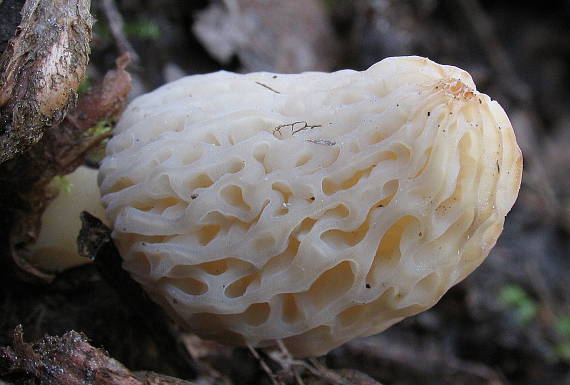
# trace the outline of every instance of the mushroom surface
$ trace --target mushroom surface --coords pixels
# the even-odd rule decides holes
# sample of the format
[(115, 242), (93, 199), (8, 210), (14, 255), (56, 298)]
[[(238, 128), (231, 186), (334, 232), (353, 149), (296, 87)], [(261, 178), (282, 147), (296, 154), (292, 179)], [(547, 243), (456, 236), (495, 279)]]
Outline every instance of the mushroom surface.
[(521, 179), (522, 159), (510, 122), (499, 104), (477, 90), (468, 72), (419, 57), (388, 58), (361, 72), (346, 70), (330, 73), (307, 73), (292, 75), (265, 73), (239, 74), (224, 72), (186, 77), (133, 100), (118, 124), (99, 173), (99, 183), (107, 216), (114, 225), (113, 237), (123, 257), (125, 268), (177, 321), (198, 335), (227, 343), (269, 346), (279, 339), (298, 357), (320, 355), (353, 338), (377, 333), (408, 316), (432, 307), (448, 289), (475, 269), (489, 253), (503, 228), (504, 218), (516, 199)]
[(35, 266), (47, 271), (56, 272), (91, 262), (90, 258), (80, 257), (77, 247), (77, 239), (81, 226), (80, 213), (85, 210), (104, 220), (105, 216), (104, 210), (100, 203), (100, 196), (97, 185), (97, 170), (82, 166), (66, 177), (67, 190), (60, 186), (57, 197), (49, 203), (41, 218), (41, 230), (36, 241), (29, 246), (29, 254), (26, 259)]

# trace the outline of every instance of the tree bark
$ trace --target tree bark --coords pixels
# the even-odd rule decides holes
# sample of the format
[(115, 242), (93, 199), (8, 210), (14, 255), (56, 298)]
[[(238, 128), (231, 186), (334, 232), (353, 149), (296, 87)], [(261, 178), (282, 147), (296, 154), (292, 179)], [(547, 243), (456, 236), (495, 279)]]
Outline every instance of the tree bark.
[(0, 58), (0, 164), (20, 153), (39, 141), (46, 128), (61, 121), (70, 107), (75, 103), (77, 89), (84, 77), (89, 57), (91, 32), (93, 20), (89, 12), (90, 0), (27, 0), (21, 12), (22, 18), (13, 38), (9, 41)]
[(83, 385), (87, 384), (98, 385), (190, 385), (194, 383), (150, 372), (131, 372), (119, 362), (108, 356), (105, 352), (90, 345), (86, 337), (72, 330), (61, 337), (47, 337), (35, 344), (24, 343), (22, 327), (18, 327), (14, 332), (12, 346), (0, 347), (0, 376), (10, 375), (18, 383), (27, 383), (35, 380), (41, 384), (52, 385)]

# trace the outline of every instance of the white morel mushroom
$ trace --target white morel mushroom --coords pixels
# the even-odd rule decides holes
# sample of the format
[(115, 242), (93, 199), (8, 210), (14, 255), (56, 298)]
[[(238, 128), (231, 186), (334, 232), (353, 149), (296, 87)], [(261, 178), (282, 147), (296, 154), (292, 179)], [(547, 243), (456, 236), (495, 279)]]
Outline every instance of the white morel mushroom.
[(521, 179), (522, 160), (509, 119), (497, 102), (476, 91), (469, 73), (414, 56), (385, 59), (363, 72), (307, 73), (296, 75), (257, 73), (243, 75), (225, 72), (183, 78), (131, 102), (115, 130), (100, 171), (100, 187), (107, 216), (114, 225), (113, 237), (124, 259), (124, 267), (180, 323), (201, 336), (229, 343), (269, 346), (279, 339), (298, 357), (320, 355), (353, 338), (377, 333), (404, 318), (432, 307), (448, 289), (474, 270), (486, 257), (502, 230), (504, 219), (516, 199)]

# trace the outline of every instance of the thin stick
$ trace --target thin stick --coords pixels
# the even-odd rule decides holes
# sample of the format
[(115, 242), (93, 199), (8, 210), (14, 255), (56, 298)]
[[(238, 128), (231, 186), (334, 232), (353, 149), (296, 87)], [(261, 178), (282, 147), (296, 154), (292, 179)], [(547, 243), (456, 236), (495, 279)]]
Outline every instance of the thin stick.
[(275, 375), (269, 367), (265, 361), (258, 353), (255, 349), (255, 348), (248, 344), (247, 346), (251, 353), (259, 362), (261, 367), (271, 380), (274, 385), (285, 385), (275, 377)]
[[(277, 344), (280, 350), (288, 362), (289, 364), (293, 364), (294, 362), (293, 358), (289, 351), (281, 339), (277, 339)], [(296, 368), (292, 365), (290, 365), (290, 370), (292, 371), (296, 381), (297, 381), (298, 385), (305, 385), (298, 372)]]
[(124, 21), (114, 1), (115, 0), (102, 0), (101, 4), (109, 25), (110, 31), (121, 54), (125, 53), (129, 53), (131, 59), (134, 65), (139, 62), (140, 58), (129, 41), (126, 37), (123, 31)]

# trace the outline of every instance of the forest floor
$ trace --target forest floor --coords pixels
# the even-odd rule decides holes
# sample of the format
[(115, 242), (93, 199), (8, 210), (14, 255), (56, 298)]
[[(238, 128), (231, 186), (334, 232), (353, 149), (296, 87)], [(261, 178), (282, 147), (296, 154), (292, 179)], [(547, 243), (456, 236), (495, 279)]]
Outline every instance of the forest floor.
[[(317, 360), (305, 361), (284, 369), (283, 358), (261, 352), (257, 358), (247, 349), (223, 347), (186, 334), (184, 340), (197, 364), (192, 370), (195, 383), (244, 384), (295, 383), (335, 383), (336, 374), (344, 375), (349, 368), (365, 374), (384, 384), (486, 384), (523, 385), (570, 384), (570, 108), (570, 1), (537, 2), (524, 6), (507, 1), (435, 0), (402, 1), (392, 0), (289, 0), (229, 0), (221, 2), (161, 0), (124, 0), (115, 2), (93, 1), (92, 12), (96, 18), (86, 85), (98, 83), (123, 51), (130, 51), (134, 59), (129, 68), (134, 83), (130, 98), (188, 74), (205, 73), (219, 70), (289, 72), (349, 68), (361, 70), (388, 56), (423, 55), (439, 63), (458, 66), (471, 73), (479, 89), (500, 102), (510, 117), (524, 156), (525, 168), (520, 195), (505, 224), (504, 232), (485, 263), (465, 280), (450, 290), (433, 309), (402, 321), (381, 334), (351, 341)], [(10, 345), (13, 328), (22, 323), (26, 341), (35, 341), (46, 335), (60, 335), (71, 330), (84, 333), (94, 347), (100, 347), (133, 371), (153, 371), (177, 377), (188, 377), (182, 364), (163, 359), (156, 338), (149, 333), (139, 315), (130, 312), (92, 264), (62, 273), (50, 286), (39, 286), (8, 279), (0, 281), (0, 346)], [(122, 37), (113, 34), (113, 20), (109, 18), (108, 3), (116, 4), (124, 22)], [(345, 383), (374, 383), (354, 375)], [(287, 370), (300, 373), (301, 379), (283, 374)]]

